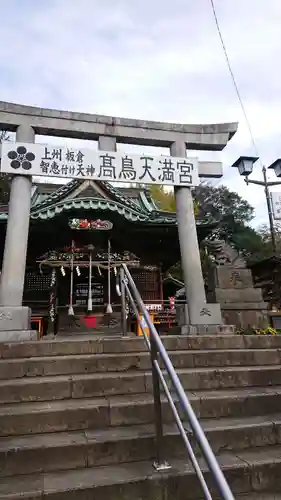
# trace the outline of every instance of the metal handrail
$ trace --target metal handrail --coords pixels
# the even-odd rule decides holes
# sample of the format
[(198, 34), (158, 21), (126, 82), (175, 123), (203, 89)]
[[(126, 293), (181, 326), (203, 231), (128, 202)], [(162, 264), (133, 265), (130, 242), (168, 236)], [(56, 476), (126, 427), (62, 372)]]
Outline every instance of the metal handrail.
[[(223, 500), (235, 500), (233, 495), (202, 428), (195, 414), (183, 387), (171, 361), (163, 343), (152, 321), (133, 279), (126, 265), (122, 264), (120, 271), (120, 280), (122, 311), (122, 320), (124, 336), (127, 332), (126, 319), (126, 295), (135, 314), (138, 319), (144, 338), (146, 344), (151, 354), (153, 390), (155, 414), (156, 442), (156, 451), (157, 459), (155, 466), (157, 470), (162, 470), (170, 467), (164, 459), (162, 450), (163, 446), (163, 427), (160, 388), (160, 381), (175, 419), (176, 423), (192, 464), (199, 480), (206, 499), (212, 500), (211, 494), (204, 477), (203, 473), (195, 455), (188, 437), (187, 431), (184, 427), (163, 373), (158, 361), (159, 355), (167, 373), (169, 375), (180, 405), (187, 419), (194, 437), (195, 437), (217, 486), (219, 492)], [(146, 333), (145, 328), (140, 320), (140, 313), (142, 314), (150, 333), (150, 339)]]

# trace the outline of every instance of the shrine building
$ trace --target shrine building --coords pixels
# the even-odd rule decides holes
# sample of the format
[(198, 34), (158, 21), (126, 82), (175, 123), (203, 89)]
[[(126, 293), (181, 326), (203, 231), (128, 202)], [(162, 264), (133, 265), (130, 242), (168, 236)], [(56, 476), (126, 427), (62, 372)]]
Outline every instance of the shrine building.
[[(41, 335), (52, 332), (57, 333), (76, 330), (82, 332), (107, 325), (113, 328), (118, 325), (118, 316), (121, 310), (121, 303), (117, 285), (117, 272), (121, 263), (127, 263), (139, 291), (146, 305), (154, 314), (154, 319), (160, 329), (166, 329), (175, 325), (175, 315), (168, 296), (171, 292), (165, 285), (165, 275), (168, 269), (180, 260), (180, 256), (176, 214), (159, 210), (148, 189), (116, 187), (104, 181), (80, 180), (75, 179), (63, 185), (38, 183), (33, 186), (31, 204), (30, 223), (23, 305), (31, 308), (33, 327), (39, 329)], [(1, 260), (3, 256), (6, 226), (8, 217), (8, 207), (3, 205), (0, 209)], [(197, 219), (197, 231), (199, 242), (207, 236), (214, 227), (213, 223), (205, 219)], [(137, 326), (132, 322), (131, 330), (136, 331)], [(69, 322), (69, 311), (74, 320)]]

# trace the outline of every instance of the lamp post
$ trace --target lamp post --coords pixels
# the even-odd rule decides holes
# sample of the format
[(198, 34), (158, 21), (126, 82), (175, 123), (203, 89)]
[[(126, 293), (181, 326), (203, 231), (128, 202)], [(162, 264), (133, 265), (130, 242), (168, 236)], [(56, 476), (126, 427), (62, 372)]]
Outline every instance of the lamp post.
[[(253, 184), (263, 186), (266, 198), (269, 221), (270, 230), (273, 254), (276, 255), (276, 244), (273, 215), (271, 201), (270, 196), (269, 187), (277, 185), (281, 185), (281, 181), (268, 181), (267, 176), (267, 170), (264, 165), (262, 169), (263, 177), (263, 181), (255, 180), (249, 180), (249, 176), (252, 172), (254, 163), (258, 160), (258, 157), (241, 156), (232, 166), (238, 168), (240, 175), (245, 176), (244, 180), (248, 186), (248, 184)], [(268, 168), (274, 169), (275, 173), (277, 177), (281, 177), (281, 159), (277, 159), (276, 161), (271, 164)]]

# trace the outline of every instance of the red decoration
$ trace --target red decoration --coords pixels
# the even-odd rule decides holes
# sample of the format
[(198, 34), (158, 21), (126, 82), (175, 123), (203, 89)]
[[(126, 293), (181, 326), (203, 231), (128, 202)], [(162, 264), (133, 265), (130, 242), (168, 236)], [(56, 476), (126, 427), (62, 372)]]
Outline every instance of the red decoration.
[(173, 311), (175, 310), (175, 297), (169, 297), (170, 308), (172, 312)]
[(73, 219), (69, 220), (69, 225), (71, 229), (82, 230), (108, 230), (112, 229), (113, 225), (112, 222), (108, 221), (104, 221), (99, 219), (95, 220), (81, 219), (75, 218), (77, 219)]

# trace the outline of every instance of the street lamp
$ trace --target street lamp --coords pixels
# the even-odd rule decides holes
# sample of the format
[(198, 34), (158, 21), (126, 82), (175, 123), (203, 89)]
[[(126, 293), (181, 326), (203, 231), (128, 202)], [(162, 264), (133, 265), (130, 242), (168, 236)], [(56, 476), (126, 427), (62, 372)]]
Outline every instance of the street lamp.
[[(245, 176), (244, 180), (248, 186), (248, 184), (253, 184), (263, 186), (265, 193), (267, 205), (269, 221), (272, 246), (273, 254), (276, 255), (276, 245), (273, 215), (270, 196), (269, 187), (277, 185), (281, 185), (281, 181), (277, 181), (269, 182), (267, 179), (267, 170), (264, 165), (262, 169), (263, 177), (263, 181), (255, 180), (249, 180), (248, 176), (252, 173), (253, 169), (253, 165), (258, 159), (258, 157), (241, 156), (232, 166), (238, 168), (240, 175)], [(278, 159), (267, 168), (274, 169), (275, 173), (277, 177), (281, 177), (281, 159)]]
[(274, 169), (275, 173), (277, 177), (281, 177), (281, 160), (280, 158), (276, 160), (267, 168)]
[(258, 159), (258, 157), (241, 156), (241, 157), (237, 159), (235, 163), (231, 166), (238, 168), (239, 174), (243, 176), (247, 176), (251, 174), (253, 170), (253, 165)]

